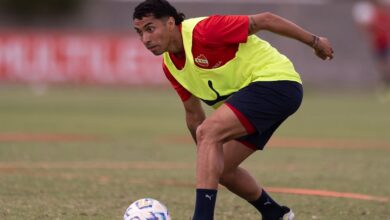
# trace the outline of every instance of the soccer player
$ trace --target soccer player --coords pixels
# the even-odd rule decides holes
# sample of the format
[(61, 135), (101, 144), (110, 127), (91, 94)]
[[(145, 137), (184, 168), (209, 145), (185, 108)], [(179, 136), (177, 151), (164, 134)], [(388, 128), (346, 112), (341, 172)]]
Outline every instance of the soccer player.
[[(186, 123), (197, 146), (196, 177), (196, 201), (193, 220), (212, 220), (219, 182), (232, 192), (251, 203), (261, 214), (263, 220), (290, 220), (294, 218), (292, 210), (275, 202), (265, 190), (259, 185), (251, 174), (239, 166), (242, 162), (257, 150), (262, 150), (273, 133), (281, 123), (299, 108), (302, 98), (301, 79), (288, 58), (281, 54), (267, 42), (254, 35), (259, 31), (266, 30), (298, 40), (313, 48), (317, 56), (324, 60), (333, 58), (333, 50), (328, 40), (310, 33), (288, 20), (268, 12), (242, 16), (224, 16), (218, 15), (184, 20), (184, 14), (180, 13), (165, 0), (146, 0), (136, 7), (133, 16), (133, 24), (146, 48), (156, 55), (163, 55), (163, 70), (180, 96), (186, 113)], [(201, 105), (201, 101), (217, 109), (207, 118)]]
[(375, 62), (383, 84), (384, 95), (384, 99), (390, 99), (390, 1), (386, 0), (373, 0), (367, 1), (362, 1), (356, 2), (353, 8), (353, 15), (355, 20), (359, 27), (365, 30), (369, 35), (374, 53)]

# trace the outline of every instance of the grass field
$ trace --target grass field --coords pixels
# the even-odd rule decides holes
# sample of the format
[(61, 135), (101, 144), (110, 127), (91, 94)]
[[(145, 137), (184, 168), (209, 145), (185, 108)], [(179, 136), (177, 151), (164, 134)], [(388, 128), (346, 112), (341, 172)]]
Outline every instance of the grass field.
[[(194, 198), (194, 172), (195, 150), (185, 126), (183, 111), (178, 97), (169, 89), (156, 88), (142, 89), (79, 87), (65, 87), (49, 88), (44, 92), (33, 92), (30, 87), (0, 85), (0, 220), (42, 219), (53, 220), (59, 219), (78, 220), (84, 219), (105, 220), (122, 219), (123, 212), (131, 202), (143, 197), (156, 198), (167, 205), (174, 220), (187, 220), (192, 215)], [(390, 219), (390, 203), (383, 200), (390, 198), (390, 102), (382, 103), (371, 92), (340, 92), (334, 91), (330, 93), (306, 91), (304, 102), (300, 110), (280, 128), (265, 151), (257, 153), (244, 164), (271, 193), (279, 201), (290, 206), (295, 210), (298, 220), (320, 219), (325, 220), (381, 220)], [(217, 202), (216, 220), (235, 219), (255, 220), (260, 218), (252, 207), (221, 187)], [(291, 189), (324, 190), (333, 192), (363, 194), (355, 198), (344, 198), (299, 194), (281, 193), (281, 189)]]

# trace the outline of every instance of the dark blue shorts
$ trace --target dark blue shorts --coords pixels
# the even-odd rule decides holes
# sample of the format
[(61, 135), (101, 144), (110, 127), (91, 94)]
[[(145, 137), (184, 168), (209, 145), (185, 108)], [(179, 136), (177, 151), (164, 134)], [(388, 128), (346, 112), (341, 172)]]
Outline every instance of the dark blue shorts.
[(377, 60), (382, 61), (387, 61), (387, 60), (390, 56), (390, 48), (388, 47), (384, 47), (382, 48), (377, 48), (375, 51), (375, 56)]
[(234, 94), (226, 100), (225, 104), (232, 109), (247, 130), (248, 131), (248, 135), (238, 138), (237, 140), (249, 147), (256, 150), (262, 150), (274, 132), (285, 119), (286, 119), (298, 109), (302, 101), (303, 95), (302, 85), (296, 82), (290, 81), (274, 81), (270, 82), (254, 82), (245, 87)]

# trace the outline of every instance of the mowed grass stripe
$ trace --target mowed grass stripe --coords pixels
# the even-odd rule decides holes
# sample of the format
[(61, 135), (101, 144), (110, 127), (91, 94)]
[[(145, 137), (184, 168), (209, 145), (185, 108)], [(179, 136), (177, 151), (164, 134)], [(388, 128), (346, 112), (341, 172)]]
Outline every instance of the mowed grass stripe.
[(172, 169), (193, 169), (195, 166), (192, 164), (186, 163), (164, 162), (0, 162), (0, 172), (3, 170), (31, 169), (155, 169), (159, 170)]
[[(389, 198), (385, 197), (363, 194), (347, 192), (341, 192), (319, 189), (290, 188), (282, 187), (266, 187), (267, 191), (272, 193), (289, 194), (305, 196), (327, 197), (369, 201), (373, 201), (385, 203), (389, 203)], [(23, 169), (19, 170), (11, 169), (5, 169), (7, 172), (7, 174), (12, 174), (16, 172), (21, 173), (25, 176), (39, 177), (43, 178), (52, 177), (67, 180), (84, 179), (86, 178), (103, 185), (109, 184), (113, 181), (113, 177), (106, 175), (99, 175), (87, 176), (84, 174), (80, 174), (65, 172), (47, 172), (45, 173), (32, 171), (32, 169)], [(152, 181), (149, 179), (136, 178), (138, 179), (132, 179), (127, 181), (127, 184), (131, 184), (133, 186), (139, 185), (140, 186), (151, 185), (155, 185), (159, 187), (165, 186), (176, 187), (194, 188), (195, 186), (194, 182), (184, 181), (179, 181), (176, 179), (163, 179)], [(144, 163), (142, 166), (134, 166), (138, 169), (145, 169)], [(6, 173), (1, 173), (1, 171), (5, 171), (1, 165), (0, 171), (0, 175), (4, 175)], [(226, 190), (222, 185), (220, 188)], [(163, 169), (167, 168), (167, 166), (163, 166)], [(81, 167), (85, 169), (87, 167)]]
[[(384, 140), (361, 139), (357, 139), (323, 138), (317, 138), (309, 137), (311, 138), (301, 137), (297, 138), (293, 137), (285, 137), (275, 136), (270, 139), (266, 146), (269, 147), (275, 147), (298, 148), (325, 148), (348, 149), (348, 148), (355, 149), (390, 149), (390, 141)], [(157, 138), (156, 137), (156, 142), (162, 143), (173, 144), (188, 144), (194, 141), (188, 136), (162, 136)]]
[(37, 134), (31, 133), (0, 133), (0, 142), (62, 142), (83, 141), (94, 141), (102, 139), (102, 137), (94, 136), (90, 135), (72, 134), (62, 134), (56, 133), (58, 134), (48, 133), (41, 133)]

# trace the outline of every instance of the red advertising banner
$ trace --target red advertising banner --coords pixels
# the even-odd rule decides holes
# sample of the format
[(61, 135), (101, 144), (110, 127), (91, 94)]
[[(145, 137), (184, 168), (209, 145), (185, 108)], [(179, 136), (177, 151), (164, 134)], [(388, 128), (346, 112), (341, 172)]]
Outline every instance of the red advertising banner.
[(142, 85), (147, 85), (166, 84), (166, 80), (161, 67), (161, 57), (157, 57), (147, 50), (144, 47), (138, 38), (132, 35), (120, 34), (102, 34), (90, 33), (86, 34), (38, 33), (0, 33), (0, 81), (35, 83), (76, 83)]

